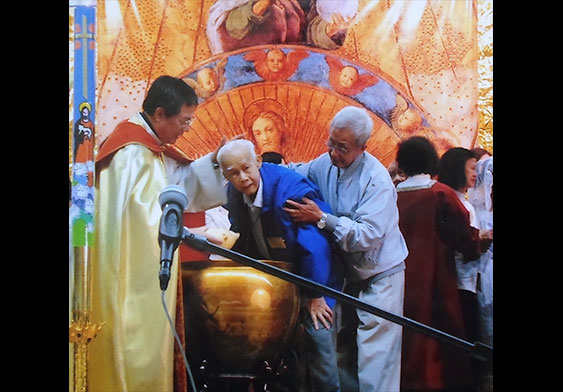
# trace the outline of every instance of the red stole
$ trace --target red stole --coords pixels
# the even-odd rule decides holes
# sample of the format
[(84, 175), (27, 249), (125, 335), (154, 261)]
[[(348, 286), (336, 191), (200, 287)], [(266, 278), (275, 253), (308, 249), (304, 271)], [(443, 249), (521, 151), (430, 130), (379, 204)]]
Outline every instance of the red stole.
[[(109, 164), (114, 153), (126, 145), (135, 144), (141, 144), (156, 154), (163, 153), (182, 163), (189, 163), (193, 161), (176, 146), (168, 144), (161, 144), (152, 137), (142, 126), (125, 120), (118, 124), (114, 131), (104, 140), (100, 146), (95, 162), (98, 171), (105, 165)], [(189, 390), (187, 376), (187, 371), (184, 364), (183, 357), (175, 341), (174, 346), (174, 392), (185, 392)], [(183, 289), (181, 268), (179, 265), (178, 272), (178, 285), (176, 301), (176, 315), (175, 326), (180, 340), (185, 348), (185, 333), (183, 299)]]
[(114, 131), (101, 143), (96, 159), (96, 165), (99, 166), (107, 158), (113, 156), (113, 154), (123, 147), (130, 144), (141, 144), (156, 154), (163, 153), (182, 163), (189, 163), (193, 161), (182, 151), (176, 146), (169, 144), (161, 144), (157, 141), (140, 125), (125, 120), (118, 124)]

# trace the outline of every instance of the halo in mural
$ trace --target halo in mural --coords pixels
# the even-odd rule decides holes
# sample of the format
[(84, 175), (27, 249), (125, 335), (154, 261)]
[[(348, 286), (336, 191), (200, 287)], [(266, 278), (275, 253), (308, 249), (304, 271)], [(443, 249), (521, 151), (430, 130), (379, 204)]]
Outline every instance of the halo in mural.
[(245, 122), (245, 115), (260, 102), (278, 112), (282, 111), (286, 142), (284, 155), (287, 162), (308, 161), (326, 151), (326, 141), (330, 122), (335, 113), (344, 106), (353, 105), (367, 109), (375, 123), (373, 133), (367, 144), (367, 150), (386, 164), (393, 160), (398, 141), (402, 138), (417, 133), (423, 133), (432, 138), (436, 137), (421, 109), (404, 94), (390, 78), (378, 70), (370, 69), (336, 56), (330, 52), (319, 49), (295, 45), (263, 45), (221, 54), (182, 72), (179, 76), (195, 87), (200, 100), (190, 132), (185, 133), (177, 142), (177, 146), (193, 158), (201, 156), (203, 151), (213, 151), (223, 135), (229, 138), (242, 133), (251, 139), (249, 124)]

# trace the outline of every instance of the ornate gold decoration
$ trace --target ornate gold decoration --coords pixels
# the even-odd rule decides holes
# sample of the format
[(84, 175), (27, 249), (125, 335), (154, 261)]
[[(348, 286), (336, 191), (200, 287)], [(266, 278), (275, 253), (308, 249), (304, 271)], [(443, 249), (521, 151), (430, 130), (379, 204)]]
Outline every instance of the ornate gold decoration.
[(90, 316), (89, 311), (73, 311), (73, 319), (69, 327), (69, 342), (73, 344), (73, 367), (70, 369), (72, 373), (72, 390), (75, 392), (88, 392), (88, 358), (89, 354), (88, 345), (95, 337), (105, 323), (104, 322), (92, 324), (89, 320)]
[(104, 322), (91, 324), (91, 322), (82, 320), (73, 320), (69, 328), (69, 342), (77, 344), (84, 344), (88, 343), (95, 338), (98, 333), (105, 323)]
[(493, 21), (493, 4), (492, 0), (478, 0), (478, 32), (479, 54), (478, 64), (479, 84), (479, 96), (478, 103), (479, 113), (478, 136), (478, 142), (479, 146), (493, 153)]

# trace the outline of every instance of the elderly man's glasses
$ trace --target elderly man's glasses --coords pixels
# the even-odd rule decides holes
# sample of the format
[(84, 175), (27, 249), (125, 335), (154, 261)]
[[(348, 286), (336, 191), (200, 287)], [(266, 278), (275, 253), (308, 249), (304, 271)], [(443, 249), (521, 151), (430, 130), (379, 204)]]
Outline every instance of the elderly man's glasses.
[(332, 150), (336, 150), (342, 154), (347, 154), (351, 149), (347, 145), (340, 143), (336, 142), (330, 138), (329, 138), (326, 143), (327, 147)]

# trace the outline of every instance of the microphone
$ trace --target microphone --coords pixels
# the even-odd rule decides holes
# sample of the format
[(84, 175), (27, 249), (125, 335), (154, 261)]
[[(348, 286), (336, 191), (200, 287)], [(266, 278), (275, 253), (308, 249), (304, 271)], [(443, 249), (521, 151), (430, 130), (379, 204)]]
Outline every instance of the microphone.
[(159, 201), (162, 211), (159, 230), (158, 241), (161, 249), (159, 278), (161, 290), (166, 290), (170, 277), (170, 270), (174, 253), (183, 237), (183, 224), (182, 217), (183, 211), (188, 204), (188, 200), (185, 191), (180, 187), (176, 185), (170, 185), (165, 187), (159, 196)]

